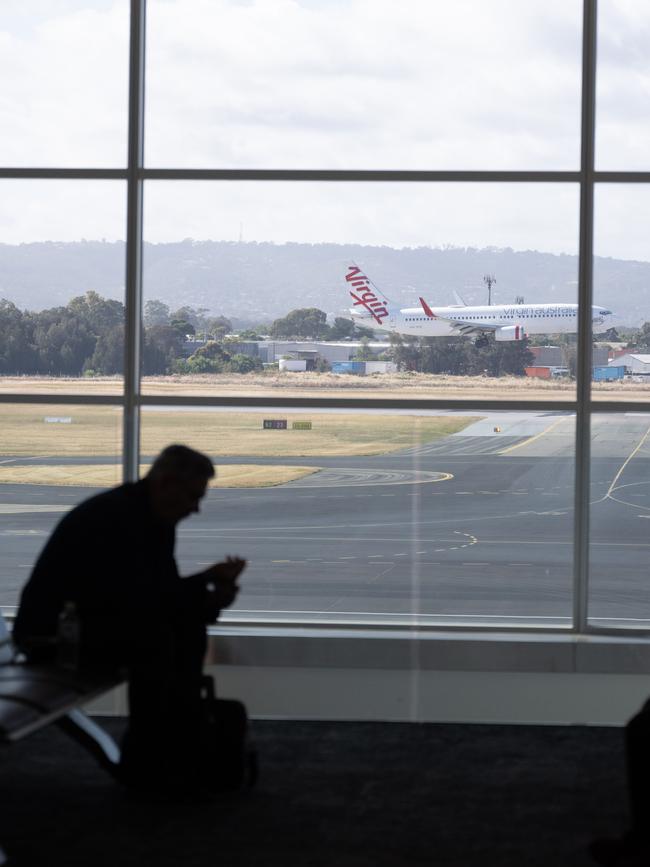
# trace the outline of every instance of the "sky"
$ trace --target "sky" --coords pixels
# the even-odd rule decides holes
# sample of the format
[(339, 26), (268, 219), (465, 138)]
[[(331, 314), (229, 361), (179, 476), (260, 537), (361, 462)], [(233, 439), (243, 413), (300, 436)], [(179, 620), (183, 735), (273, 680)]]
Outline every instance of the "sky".
[[(579, 164), (581, 0), (277, 0), (149, 0), (147, 38), (145, 158), (147, 166), (177, 168), (494, 169), (575, 170)], [(358, 243), (403, 246), (490, 246), (577, 253), (578, 193), (572, 185), (440, 184), (172, 183), (151, 181), (145, 191), (145, 239), (152, 241), (195, 239)], [(0, 166), (124, 167), (126, 159), (128, 35), (128, 3), (124, 0), (4, 0), (0, 8), (0, 128), (13, 132), (0, 138)], [(597, 168), (650, 170), (650, 60), (650, 8), (644, 0), (599, 0)], [(123, 182), (0, 180), (0, 243), (125, 237), (125, 188)], [(596, 191), (595, 249), (598, 255), (650, 260), (650, 189), (609, 187)]]

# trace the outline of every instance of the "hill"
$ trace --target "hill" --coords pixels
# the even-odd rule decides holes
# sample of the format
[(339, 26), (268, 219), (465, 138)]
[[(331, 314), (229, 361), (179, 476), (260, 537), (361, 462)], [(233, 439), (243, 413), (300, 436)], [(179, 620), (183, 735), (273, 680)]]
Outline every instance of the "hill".
[[(420, 293), (432, 304), (455, 304), (454, 291), (459, 292), (467, 303), (487, 303), (487, 291), (481, 277), (490, 272), (498, 278), (492, 294), (493, 303), (511, 303), (518, 295), (530, 302), (576, 301), (578, 261), (576, 256), (496, 248), (399, 248), (359, 245), (198, 241), (187, 239), (176, 243), (144, 244), (145, 299), (157, 298), (175, 308), (185, 305), (207, 308), (212, 314), (229, 316), (237, 325), (270, 321), (298, 307), (318, 307), (333, 315), (341, 315), (348, 306), (342, 280), (348, 261), (358, 262), (385, 292), (402, 306), (416, 304)], [(15, 245), (0, 244), (0, 295), (23, 309), (38, 310), (67, 303), (71, 298), (92, 289), (109, 298), (123, 299), (125, 243), (86, 240), (78, 242), (46, 242)], [(596, 257), (594, 273), (594, 302), (613, 308), (624, 325), (637, 326), (650, 318), (648, 291), (650, 284), (650, 263)]]

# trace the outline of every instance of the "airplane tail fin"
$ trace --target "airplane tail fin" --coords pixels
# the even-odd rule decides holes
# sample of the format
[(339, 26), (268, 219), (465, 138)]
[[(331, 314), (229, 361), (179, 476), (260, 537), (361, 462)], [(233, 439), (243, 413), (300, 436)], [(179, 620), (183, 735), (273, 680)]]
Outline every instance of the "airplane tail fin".
[(345, 277), (349, 294), (353, 301), (353, 307), (349, 310), (354, 317), (373, 318), (378, 325), (382, 325), (389, 314), (390, 309), (395, 306), (375, 285), (362, 271), (355, 263), (348, 265), (348, 270)]
[(427, 317), (433, 319), (437, 318), (425, 300), (421, 297), (418, 298), (421, 304), (422, 308), (424, 312)]

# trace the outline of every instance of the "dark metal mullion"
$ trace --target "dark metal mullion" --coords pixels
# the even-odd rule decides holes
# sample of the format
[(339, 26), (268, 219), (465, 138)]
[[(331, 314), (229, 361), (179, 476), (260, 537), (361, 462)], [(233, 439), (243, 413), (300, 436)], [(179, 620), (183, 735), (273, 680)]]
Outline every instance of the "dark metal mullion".
[(199, 181), (204, 180), (249, 181), (358, 182), (418, 182), (429, 183), (448, 182), (575, 183), (580, 181), (582, 172), (566, 170), (549, 171), (541, 170), (520, 171), (498, 170), (393, 170), (299, 169), (228, 169), (224, 168), (186, 169), (160, 169), (148, 168), (141, 171), (141, 178), (148, 180), (178, 180)]
[(575, 480), (573, 629), (579, 633), (587, 631), (588, 614), (589, 540), (590, 433), (591, 368), (592, 364), (593, 232), (595, 123), (596, 56), (597, 42), (597, 0), (584, 0), (583, 17), (581, 156), (579, 255), (578, 294), (579, 310), (577, 350), (577, 386)]
[(123, 432), (123, 477), (125, 481), (134, 480), (139, 476), (140, 390), (141, 326), (142, 308), (142, 247), (143, 183), (141, 172), (143, 167), (145, 39), (145, 12), (146, 0), (131, 0), (130, 35), (129, 104), (127, 194), (126, 268), (125, 287), (124, 405)]

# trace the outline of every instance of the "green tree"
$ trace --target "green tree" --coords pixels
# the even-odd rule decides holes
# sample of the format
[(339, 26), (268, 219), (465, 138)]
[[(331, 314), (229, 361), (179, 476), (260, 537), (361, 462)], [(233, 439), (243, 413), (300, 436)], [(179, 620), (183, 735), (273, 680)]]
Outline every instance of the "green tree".
[(105, 375), (122, 374), (124, 367), (124, 325), (118, 325), (99, 335), (96, 343), (94, 352), (90, 360), (86, 363), (85, 368), (93, 370), (97, 373)]
[(97, 337), (113, 328), (124, 324), (125, 310), (123, 304), (116, 300), (103, 298), (95, 290), (89, 290), (82, 296), (75, 297), (68, 303), (67, 308), (72, 314), (82, 320)]
[(273, 338), (301, 338), (322, 339), (329, 336), (330, 330), (326, 320), (326, 313), (318, 308), (300, 308), (292, 311), (283, 318), (275, 320), (272, 324), (269, 333)]
[(0, 372), (6, 374), (29, 374), (37, 372), (38, 362), (38, 357), (32, 342), (32, 329), (30, 320), (12, 302), (0, 298)]
[(239, 332), (238, 337), (241, 340), (246, 340), (257, 341), (262, 339), (260, 334), (254, 329), (246, 329)]
[(256, 371), (262, 370), (262, 364), (259, 358), (239, 353), (238, 353), (232, 356), (228, 364), (228, 368), (231, 372), (244, 374)]
[(144, 305), (143, 317), (145, 327), (150, 327), (156, 325), (168, 325), (170, 322), (170, 309), (168, 305), (157, 299), (150, 299)]
[(634, 337), (634, 346), (639, 349), (646, 350), (650, 349), (650, 322), (644, 322), (640, 329), (637, 332)]
[(231, 360), (231, 355), (218, 341), (209, 341), (201, 347), (187, 359), (187, 364), (191, 372), (200, 373), (210, 372), (215, 373), (222, 372)]
[(342, 317), (336, 317), (330, 330), (329, 339), (334, 340), (339, 340), (352, 339), (355, 329), (354, 322), (350, 319)]
[(174, 361), (182, 356), (185, 341), (184, 335), (170, 325), (155, 325), (146, 329), (144, 335), (143, 358), (143, 371), (145, 375), (153, 375), (165, 373), (171, 371)]
[(355, 354), (355, 358), (358, 360), (370, 360), (375, 357), (373, 352), (369, 345), (369, 340), (367, 337), (363, 337), (360, 342), (360, 345)]
[(420, 351), (418, 345), (418, 339), (410, 335), (400, 335), (391, 333), (389, 336), (389, 341), (391, 345), (390, 353), (399, 370), (418, 370), (420, 362)]
[(195, 308), (187, 305), (179, 308), (170, 314), (171, 320), (184, 320), (190, 323), (196, 331), (208, 331), (208, 320), (206, 316), (209, 312), (208, 308)]
[(38, 359), (38, 372), (54, 375), (77, 376), (81, 374), (87, 362), (94, 353), (96, 342), (96, 336), (85, 321), (71, 312), (68, 308), (59, 307), (32, 314), (34, 323), (33, 340)]
[(171, 319), (170, 327), (176, 330), (182, 338), (184, 341), (187, 335), (194, 335), (196, 332), (195, 326), (188, 320), (175, 317)]
[(233, 326), (231, 321), (227, 318), (222, 316), (212, 317), (207, 319), (205, 329), (207, 333), (215, 339), (221, 339), (233, 331)]
[(353, 337), (360, 339), (367, 336), (371, 340), (375, 338), (375, 333), (373, 329), (355, 323), (354, 326)]

